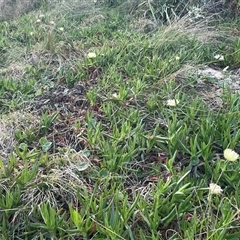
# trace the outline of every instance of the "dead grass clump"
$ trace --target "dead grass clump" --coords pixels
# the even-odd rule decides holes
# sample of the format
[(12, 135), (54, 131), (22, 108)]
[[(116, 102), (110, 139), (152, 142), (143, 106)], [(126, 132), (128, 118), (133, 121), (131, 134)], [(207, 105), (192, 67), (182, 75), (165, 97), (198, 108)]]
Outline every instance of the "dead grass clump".
[(33, 127), (39, 124), (38, 118), (37, 116), (30, 113), (23, 113), (19, 111), (18, 111), (11, 113), (4, 118), (5, 119), (0, 119), (0, 130), (1, 134), (0, 135), (0, 158), (3, 159), (7, 160), (9, 158), (10, 154), (13, 150), (14, 146), (16, 142), (15, 137), (15, 132), (18, 128), (22, 127), (23, 128), (28, 128)]
[(96, 15), (101, 13), (101, 8), (96, 5), (93, 0), (92, 1), (86, 0), (73, 0), (63, 1), (59, 0), (57, 3), (57, 4), (52, 1), (50, 1), (51, 9), (52, 9), (50, 14), (59, 16), (60, 15), (64, 15), (64, 18), (71, 17), (69, 18), (74, 18), (76, 17), (89, 15), (90, 16), (89, 19), (95, 18)]
[(212, 16), (206, 17), (197, 21), (191, 21), (191, 15), (186, 15), (179, 19), (175, 20), (169, 25), (161, 27), (156, 34), (156, 39), (158, 39), (156, 42), (156, 47), (160, 47), (163, 45), (170, 44), (174, 42), (182, 42), (182, 38), (188, 39), (193, 39), (200, 42), (204, 44), (210, 44), (217, 43), (221, 40), (226, 39), (230, 40), (229, 34), (229, 30), (218, 30), (212, 23), (216, 20)]
[(55, 206), (59, 205), (64, 206), (71, 202), (77, 203), (78, 201), (77, 193), (79, 188), (81, 189), (85, 189), (90, 192), (92, 191), (92, 188), (81, 175), (81, 171), (86, 169), (89, 166), (88, 163), (89, 162), (84, 154), (78, 153), (78, 163), (71, 162), (71, 160), (61, 166), (57, 166), (61, 160), (61, 156), (54, 158), (48, 160), (52, 163), (55, 161), (55, 166), (52, 166), (50, 170), (39, 168), (37, 173), (35, 177), (31, 181), (27, 183), (25, 187), (26, 191), (23, 192), (22, 196), (22, 200), (26, 205), (31, 206), (35, 204), (40, 204), (46, 201)]
[(10, 0), (0, 0), (0, 19), (5, 20), (15, 18), (23, 14), (40, 7), (43, 1), (35, 0), (18, 0), (14, 1)]
[(10, 78), (18, 81), (22, 80), (24, 75), (25, 69), (26, 66), (24, 64), (19, 62), (16, 62), (11, 64), (7, 67), (2, 69), (0, 69), (0, 75), (5, 77), (6, 78)]

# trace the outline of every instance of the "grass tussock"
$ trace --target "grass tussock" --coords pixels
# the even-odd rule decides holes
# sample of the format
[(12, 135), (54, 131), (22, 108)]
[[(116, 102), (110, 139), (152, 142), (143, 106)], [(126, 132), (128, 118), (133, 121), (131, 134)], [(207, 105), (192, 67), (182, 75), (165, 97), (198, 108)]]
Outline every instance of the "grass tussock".
[(20, 0), (15, 1), (7, 0), (1, 0), (0, 5), (0, 19), (3, 20), (11, 19), (19, 17), (21, 15), (29, 12), (40, 7), (44, 2), (45, 1), (27, 0), (20, 1)]
[[(234, 239), (239, 236), (239, 139), (239, 86), (236, 69), (240, 63), (238, 39), (228, 33), (238, 28), (237, 20), (222, 23), (211, 15), (196, 20), (189, 14), (164, 24), (139, 14), (120, 14), (113, 8), (106, 8), (106, 4), (89, 4), (85, 1), (61, 2), (51, 9), (51, 4), (7, 22), (0, 22), (0, 54), (0, 131), (0, 239), (173, 239)], [(216, 71), (214, 76), (207, 73), (209, 68)]]

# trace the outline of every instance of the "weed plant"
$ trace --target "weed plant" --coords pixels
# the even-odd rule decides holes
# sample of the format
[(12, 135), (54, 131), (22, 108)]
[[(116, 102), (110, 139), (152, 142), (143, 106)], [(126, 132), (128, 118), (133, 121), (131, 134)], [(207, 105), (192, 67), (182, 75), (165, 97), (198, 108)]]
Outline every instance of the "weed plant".
[[(71, 3), (61, 2), (53, 8), (42, 8), (7, 22), (0, 22), (0, 117), (0, 239), (6, 239), (173, 239), (207, 239), (212, 240), (239, 239), (239, 214), (240, 208), (239, 193), (240, 111), (238, 89), (219, 82), (213, 84), (212, 79), (192, 73), (192, 68), (200, 69), (208, 65), (231, 77), (239, 65), (239, 41), (229, 33), (236, 30), (237, 20), (226, 25), (209, 16), (203, 19), (191, 21), (191, 15), (172, 20), (167, 25), (150, 22), (155, 26), (153, 31), (145, 31), (150, 19), (120, 14), (114, 9), (105, 9), (91, 3), (86, 11), (86, 2), (80, 2), (73, 15), (75, 1)], [(79, 13), (82, 4), (84, 11)], [(220, 101), (215, 102), (212, 95)], [(95, 14), (89, 14), (91, 8)]]

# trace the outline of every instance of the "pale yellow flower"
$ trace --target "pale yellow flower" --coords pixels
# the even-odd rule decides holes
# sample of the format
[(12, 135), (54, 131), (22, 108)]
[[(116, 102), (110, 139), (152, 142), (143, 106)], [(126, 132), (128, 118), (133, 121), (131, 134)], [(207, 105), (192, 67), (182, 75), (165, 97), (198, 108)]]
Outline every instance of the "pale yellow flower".
[(168, 99), (170, 100), (167, 100), (167, 105), (170, 106), (177, 106), (175, 105), (179, 104), (179, 100), (172, 99)]
[(89, 52), (87, 56), (89, 58), (96, 58), (96, 53), (92, 52)]
[(229, 161), (235, 161), (239, 158), (239, 154), (234, 151), (234, 150), (228, 148), (224, 150), (224, 158)]
[(41, 21), (42, 20), (38, 19), (37, 18), (36, 23), (41, 23)]
[(180, 59), (179, 55), (178, 57), (177, 55), (175, 58), (176, 61), (179, 61)]
[(54, 21), (50, 21), (49, 24), (51, 25), (55, 25), (55, 22)]
[(220, 61), (224, 61), (224, 57), (225, 56), (221, 55), (218, 54), (214, 56), (215, 59)]
[(61, 27), (60, 26), (59, 31), (63, 32), (65, 30), (63, 29), (65, 28)]
[(220, 195), (222, 192), (223, 191), (221, 187), (218, 185), (214, 183), (210, 183), (209, 188), (210, 193), (213, 194)]

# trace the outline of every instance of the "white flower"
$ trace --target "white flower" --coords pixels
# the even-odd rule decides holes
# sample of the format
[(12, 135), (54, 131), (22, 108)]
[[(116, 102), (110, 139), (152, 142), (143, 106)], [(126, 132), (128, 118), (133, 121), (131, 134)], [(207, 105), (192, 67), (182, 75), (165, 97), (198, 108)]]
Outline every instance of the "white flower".
[(40, 18), (44, 18), (46, 16), (44, 14), (40, 14), (39, 17)]
[(65, 30), (63, 29), (65, 28), (61, 27), (60, 26), (59, 31), (63, 32)]
[(113, 93), (112, 95), (114, 98), (118, 98), (118, 94), (117, 93)]
[(178, 57), (177, 55), (175, 58), (176, 61), (179, 61), (180, 59), (179, 55)]
[(177, 106), (175, 105), (179, 104), (179, 100), (172, 99), (168, 99), (170, 100), (167, 100), (167, 105), (170, 106)]
[(49, 24), (51, 25), (55, 25), (55, 22), (54, 21), (50, 21)]
[(89, 58), (96, 58), (96, 53), (92, 52), (89, 52), (87, 56)]
[(214, 183), (210, 183), (209, 188), (210, 193), (213, 194), (220, 195), (222, 192), (223, 191), (221, 187), (218, 185)]
[(234, 150), (228, 148), (224, 150), (224, 158), (229, 161), (235, 161), (239, 158), (239, 154), (234, 151)]
[(220, 61), (224, 61), (224, 57), (225, 56), (221, 55), (218, 54), (214, 56), (215, 59)]
[(37, 18), (36, 23), (41, 23), (41, 21), (42, 20), (38, 19)]

